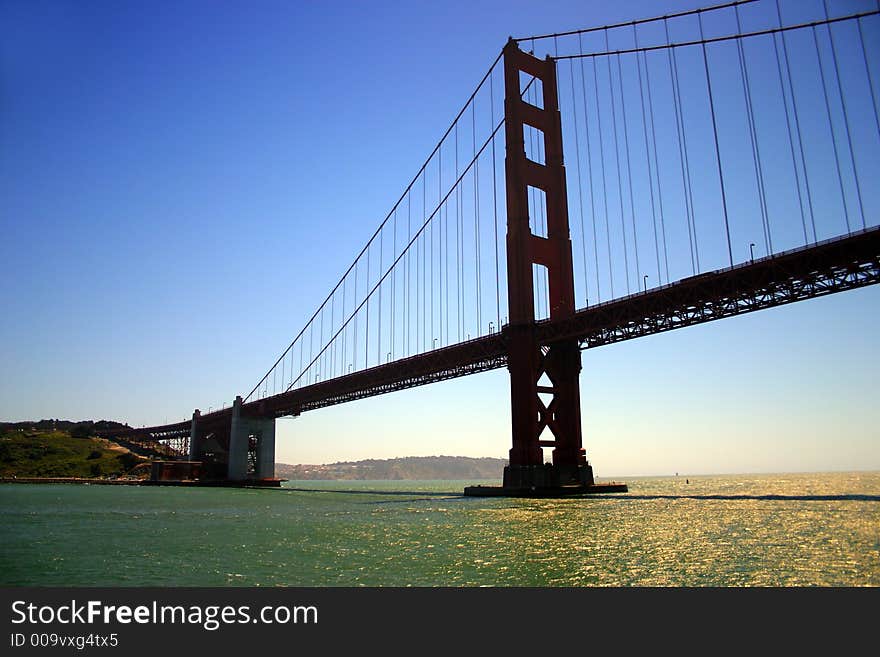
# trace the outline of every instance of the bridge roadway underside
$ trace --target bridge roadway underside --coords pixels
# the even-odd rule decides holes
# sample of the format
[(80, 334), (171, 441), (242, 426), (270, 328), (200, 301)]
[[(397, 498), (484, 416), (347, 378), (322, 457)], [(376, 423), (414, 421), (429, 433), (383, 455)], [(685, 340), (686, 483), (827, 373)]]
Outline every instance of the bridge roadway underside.
[[(538, 342), (545, 344), (574, 338), (586, 349), (865, 286), (880, 282), (880, 227), (873, 228), (727, 268), (690, 277), (674, 283), (585, 308), (564, 322), (539, 321), (534, 325)], [(241, 411), (254, 417), (281, 417), (368, 397), (503, 367), (507, 364), (506, 332), (502, 330), (486, 336), (264, 398), (244, 405)], [(125, 435), (149, 434), (155, 439), (189, 435), (191, 425), (187, 422), (134, 430)], [(205, 426), (228, 424), (231, 411), (227, 409), (200, 417)]]

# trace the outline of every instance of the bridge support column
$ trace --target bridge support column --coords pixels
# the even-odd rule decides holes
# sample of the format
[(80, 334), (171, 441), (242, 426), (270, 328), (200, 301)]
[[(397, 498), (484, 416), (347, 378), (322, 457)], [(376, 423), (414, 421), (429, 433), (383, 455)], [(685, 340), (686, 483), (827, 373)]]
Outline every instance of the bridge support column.
[(242, 398), (238, 395), (233, 403), (230, 433), (228, 459), (228, 479), (232, 481), (241, 481), (249, 479), (274, 479), (275, 439), (275, 417), (249, 417), (242, 414)]
[(247, 467), (248, 435), (244, 426), (241, 415), (242, 400), (241, 396), (237, 396), (233, 402), (228, 453), (228, 469), (227, 478), (235, 482), (246, 479)]
[(251, 420), (258, 425), (251, 430), (258, 435), (256, 455), (256, 461), (255, 478), (260, 479), (274, 479), (275, 475), (275, 418), (262, 418), (258, 420)]
[[(594, 485), (593, 476), (582, 446), (579, 383), (581, 365), (579, 345), (574, 341), (541, 345), (534, 338), (535, 312), (534, 265), (546, 267), (549, 284), (548, 308), (551, 320), (565, 320), (574, 314), (574, 285), (560, 114), (558, 104), (555, 62), (551, 59), (540, 60), (520, 50), (512, 39), (504, 49), (505, 96), (508, 302), (510, 318), (506, 328), (511, 389), (512, 439), (509, 462), (504, 472), (503, 489), (512, 492), (573, 486), (588, 487)], [(547, 237), (533, 234), (530, 225), (529, 186), (543, 191), (546, 203)], [(540, 81), (543, 95), (542, 109), (522, 99), (521, 72)], [(524, 133), (528, 128), (543, 132), (544, 153), (527, 158)], [(552, 464), (543, 462), (543, 447), (553, 447)]]
[(200, 413), (199, 409), (195, 409), (192, 418), (188, 457), (188, 461), (195, 461), (199, 460), (201, 452), (201, 442), (198, 429), (198, 421), (200, 417)]

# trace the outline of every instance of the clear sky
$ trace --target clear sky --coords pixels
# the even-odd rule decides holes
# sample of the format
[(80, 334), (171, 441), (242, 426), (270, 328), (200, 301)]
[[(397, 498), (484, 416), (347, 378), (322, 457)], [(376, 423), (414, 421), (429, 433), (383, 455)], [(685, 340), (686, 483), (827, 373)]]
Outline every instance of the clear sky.
[[(0, 420), (111, 418), (137, 425), (179, 420), (248, 392), (311, 314), (385, 215), (509, 36), (559, 31), (672, 12), (705, 4), (696, 0), (609, 2), (166, 2), (54, 2), (7, 0), (0, 5), (0, 280)], [(582, 387), (585, 446), (598, 475), (880, 469), (880, 411), (877, 404), (879, 289), (869, 288), (583, 352)], [(503, 370), (279, 420), (278, 461), (294, 463), (437, 454), (505, 457), (509, 446), (509, 408), (506, 374)]]

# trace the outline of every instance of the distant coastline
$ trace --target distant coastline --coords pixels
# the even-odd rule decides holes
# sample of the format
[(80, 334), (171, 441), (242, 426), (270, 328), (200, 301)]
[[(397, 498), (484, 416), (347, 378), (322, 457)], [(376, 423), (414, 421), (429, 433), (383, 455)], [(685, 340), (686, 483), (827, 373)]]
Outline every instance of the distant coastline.
[(496, 458), (480, 457), (440, 456), (408, 457), (385, 459), (370, 459), (358, 461), (318, 465), (276, 463), (276, 477), (292, 480), (448, 480), (471, 479), (499, 479), (507, 460)]
[[(41, 420), (32, 422), (0, 423), (0, 483), (138, 483), (149, 478), (151, 460), (168, 458), (158, 443), (154, 449), (124, 441), (95, 436), (98, 431), (126, 426), (114, 422), (92, 421)], [(276, 463), (276, 476), (283, 479), (296, 480), (457, 480), (498, 479), (507, 461), (499, 458), (479, 458), (441, 455), (384, 459), (374, 459), (326, 464), (296, 464)]]

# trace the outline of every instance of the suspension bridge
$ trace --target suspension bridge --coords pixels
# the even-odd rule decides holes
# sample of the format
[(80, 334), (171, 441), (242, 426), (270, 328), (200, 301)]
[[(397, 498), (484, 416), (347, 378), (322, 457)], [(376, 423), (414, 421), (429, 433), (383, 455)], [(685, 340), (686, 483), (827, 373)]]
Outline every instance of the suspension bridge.
[(597, 490), (583, 444), (579, 384), (581, 350), (865, 286), (880, 281), (880, 122), (878, 108), (880, 3), (746, 0), (623, 23), (509, 40), (377, 229), (313, 314), (258, 382), (229, 406), (176, 423), (114, 432), (121, 439), (164, 444), (209, 482), (274, 482), (275, 420), (319, 408), (504, 367), (510, 371), (512, 446), (500, 493)]

